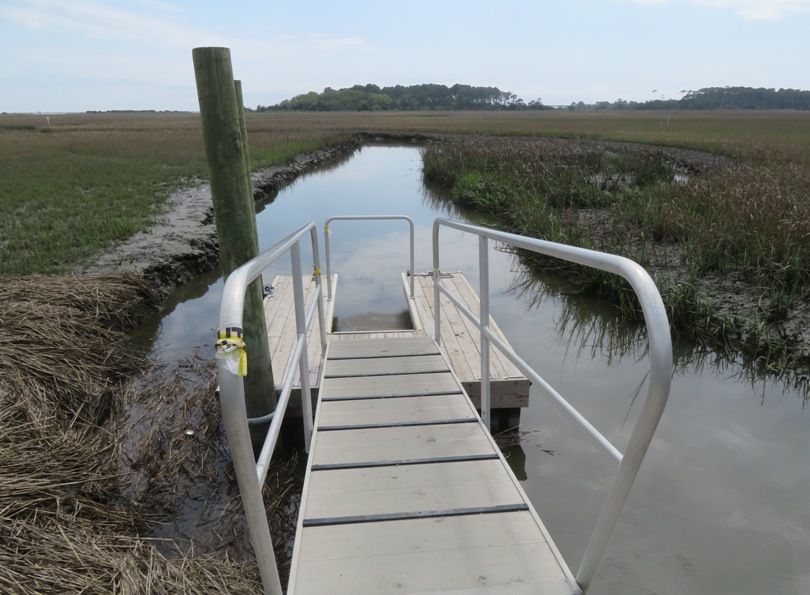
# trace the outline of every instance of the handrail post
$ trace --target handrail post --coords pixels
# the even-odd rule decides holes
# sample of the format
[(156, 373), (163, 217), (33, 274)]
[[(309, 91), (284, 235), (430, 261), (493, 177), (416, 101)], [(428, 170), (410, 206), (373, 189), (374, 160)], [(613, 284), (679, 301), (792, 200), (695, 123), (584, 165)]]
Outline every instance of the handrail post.
[(313, 275), (315, 279), (316, 287), (316, 297), (317, 303), (321, 345), (321, 359), (325, 356), (327, 344), (327, 339), (325, 325), (325, 318), (322, 288), (322, 276), (320, 267), (319, 250), (317, 235), (317, 230), (313, 227), (311, 230), (311, 236), (314, 270)]
[(231, 451), (234, 468), (248, 524), (250, 541), (254, 550), (265, 595), (282, 595), (282, 589), (260, 485), (257, 476), (244, 396), (244, 386), (242, 378), (229, 371), (223, 360), (218, 360), (218, 384), (220, 388), (220, 401), (223, 423)]
[(415, 261), (414, 253), (415, 249), (414, 245), (415, 243), (414, 235), (415, 237), (414, 227), (414, 223), (409, 217), (408, 219), (410, 234), (410, 261), (409, 265), (410, 267), (409, 271), (410, 285), (410, 299), (415, 299), (414, 285)]
[(333, 299), (332, 286), (331, 264), (330, 253), (330, 241), (329, 239), (331, 232), (329, 225), (330, 219), (328, 219), (324, 225), (324, 234), (325, 256), (326, 263), (327, 285), (327, 294), (329, 302)]
[(489, 265), (488, 238), (479, 235), (479, 277), (480, 310), (479, 317), (480, 321), (481, 379), (481, 417), (489, 431), (491, 427), (491, 421), (490, 360), (490, 346), (487, 331), (490, 327), (489, 322)]
[(441, 324), (440, 291), (439, 244), (439, 224), (438, 220), (434, 222), (433, 231), (433, 265), (434, 287), (434, 339), (437, 345), (441, 346)]
[(305, 305), (299, 240), (290, 248), (293, 282), (294, 304), (297, 337), (304, 339), (304, 347), (299, 360), (299, 371), (301, 386), (301, 398), (305, 448), (308, 453), (313, 429), (312, 405), (311, 400), (311, 391), (309, 379), (309, 372), (308, 351), (306, 339)]

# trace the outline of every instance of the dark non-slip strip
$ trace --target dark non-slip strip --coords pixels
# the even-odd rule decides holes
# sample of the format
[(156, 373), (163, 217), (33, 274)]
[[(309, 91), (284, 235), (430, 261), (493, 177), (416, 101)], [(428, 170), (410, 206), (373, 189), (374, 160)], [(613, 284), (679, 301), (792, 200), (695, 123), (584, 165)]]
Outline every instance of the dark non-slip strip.
[(427, 464), (439, 464), (463, 462), (470, 462), (499, 459), (499, 455), (495, 453), (488, 454), (464, 455), (415, 459), (404, 459), (385, 461), (374, 461), (321, 464), (312, 464), (311, 471), (320, 471), (341, 470), (398, 466), (418, 465)]
[(463, 508), (444, 510), (435, 510), (380, 514), (327, 518), (320, 518), (304, 519), (303, 528), (353, 524), (435, 518), (490, 514), (525, 511), (529, 510), (528, 504), (523, 503), (496, 506)]
[(391, 376), (403, 376), (420, 375), (446, 373), (450, 373), (452, 371), (448, 368), (443, 369), (424, 371), (405, 371), (383, 372), (357, 373), (329, 374), (325, 374), (324, 379), (353, 378), (380, 377)]
[(452, 391), (436, 391), (421, 393), (412, 393), (389, 395), (355, 396), (329, 397), (326, 396), (321, 398), (321, 401), (328, 402), (363, 400), (380, 399), (403, 398), (439, 396), (462, 394), (462, 390), (454, 390)]
[(395, 358), (404, 357), (409, 357), (432, 356), (441, 355), (441, 353), (437, 351), (433, 352), (425, 353), (388, 354), (354, 356), (349, 355), (343, 356), (329, 356), (328, 361), (337, 361), (357, 360), (378, 359)]
[(409, 421), (381, 423), (364, 424), (344, 425), (319, 426), (317, 431), (334, 431), (355, 430), (387, 428), (446, 425), (470, 423), (478, 422), (476, 418), (457, 418), (455, 419), (420, 421)]

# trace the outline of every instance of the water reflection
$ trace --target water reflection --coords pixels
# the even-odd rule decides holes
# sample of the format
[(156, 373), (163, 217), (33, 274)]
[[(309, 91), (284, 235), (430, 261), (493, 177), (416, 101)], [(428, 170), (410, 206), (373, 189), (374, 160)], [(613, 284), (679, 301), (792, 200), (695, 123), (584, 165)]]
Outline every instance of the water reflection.
[[(646, 328), (643, 324), (628, 321), (619, 315), (618, 311), (596, 298), (576, 294), (565, 281), (520, 266), (508, 290), (528, 303), (530, 307), (539, 307), (546, 299), (553, 298), (558, 301), (557, 335), (560, 340), (565, 340), (569, 348), (577, 359), (588, 353), (591, 358), (602, 357), (608, 366), (626, 357), (636, 360), (646, 357), (648, 346)], [(687, 339), (681, 339), (673, 344), (673, 367), (675, 375), (700, 374), (707, 369), (743, 384), (747, 384), (765, 400), (767, 393), (766, 387), (772, 383), (781, 383), (785, 390), (795, 392), (805, 406), (810, 398), (810, 387), (805, 383), (793, 384), (789, 378), (777, 375), (765, 367), (758, 367), (745, 362), (738, 356), (714, 351)]]
[(150, 352), (153, 358), (169, 362), (185, 358), (194, 347), (203, 346), (211, 352), (201, 354), (213, 356), (213, 342), (218, 321), (219, 306), (223, 284), (219, 270), (215, 270), (201, 275), (185, 285), (175, 288), (164, 301), (160, 317), (147, 321), (130, 335), (137, 345)]

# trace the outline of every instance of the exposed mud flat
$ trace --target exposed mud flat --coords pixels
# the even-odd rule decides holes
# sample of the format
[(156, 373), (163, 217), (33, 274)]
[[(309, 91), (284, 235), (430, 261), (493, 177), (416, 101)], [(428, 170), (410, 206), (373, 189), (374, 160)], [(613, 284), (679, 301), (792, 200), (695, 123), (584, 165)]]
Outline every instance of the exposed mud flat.
[[(165, 296), (173, 288), (184, 284), (201, 274), (215, 268), (219, 262), (219, 249), (214, 219), (210, 184), (204, 183), (171, 194), (167, 206), (167, 212), (157, 223), (147, 230), (136, 234), (125, 242), (100, 255), (92, 265), (82, 270), (83, 275), (127, 271), (143, 276), (151, 281), (158, 293)], [(359, 147), (358, 143), (350, 142), (297, 157), (290, 165), (268, 168), (252, 174), (255, 201), (258, 206), (272, 201), (280, 190), (301, 175), (319, 166), (351, 153)]]

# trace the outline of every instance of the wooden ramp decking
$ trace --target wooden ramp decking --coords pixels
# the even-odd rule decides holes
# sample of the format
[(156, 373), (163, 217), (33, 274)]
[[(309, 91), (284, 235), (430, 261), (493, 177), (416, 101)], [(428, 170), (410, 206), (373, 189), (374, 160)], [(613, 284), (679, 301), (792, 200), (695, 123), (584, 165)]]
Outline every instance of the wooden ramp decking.
[(441, 352), (429, 336), (331, 342), (321, 388), (295, 544), (288, 595), (416, 593), (497, 594), (577, 593), (581, 592), (518, 483)]
[[(441, 334), (443, 347), (450, 360), (453, 369), (473, 403), (480, 409), (481, 363), (480, 330), (445, 297), (441, 295)], [(491, 409), (506, 409), (528, 407), (530, 383), (515, 366), (494, 346), (490, 348), (490, 387)], [(433, 274), (420, 273), (415, 275), (414, 296), (408, 303), (415, 330), (419, 333), (433, 335), (435, 322)], [(479, 317), (480, 304), (479, 297), (462, 272), (441, 274), (441, 283), (474, 314)], [(491, 315), (489, 323), (494, 333), (505, 343), (510, 344)], [(409, 279), (404, 272), (402, 277), (405, 294), (409, 294)]]

